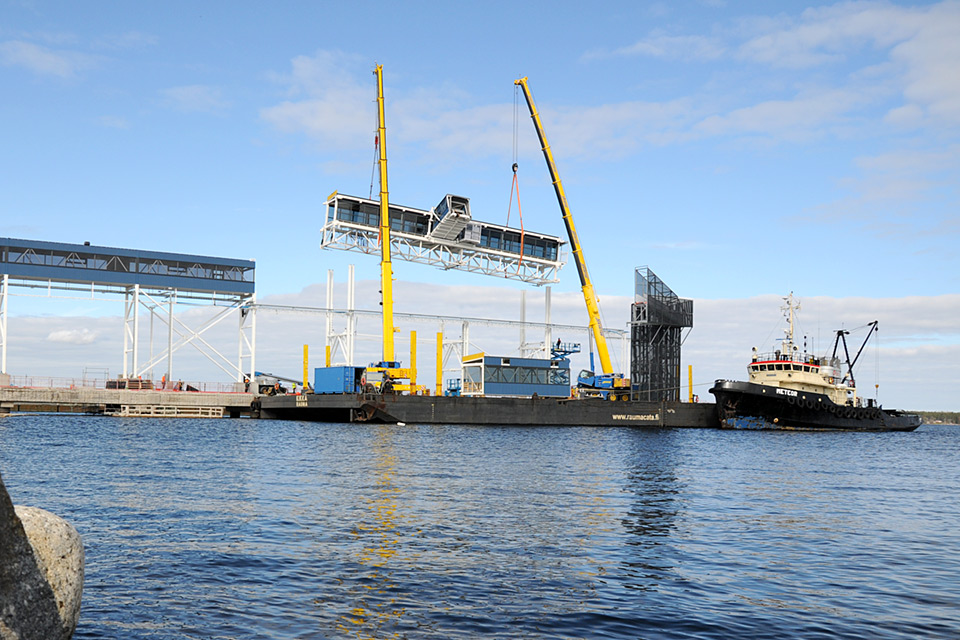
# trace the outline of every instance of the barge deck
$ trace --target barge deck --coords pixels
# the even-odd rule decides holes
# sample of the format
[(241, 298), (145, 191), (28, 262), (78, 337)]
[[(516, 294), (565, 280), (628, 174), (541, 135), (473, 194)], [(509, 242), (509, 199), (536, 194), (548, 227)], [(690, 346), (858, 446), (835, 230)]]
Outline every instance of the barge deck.
[(415, 396), (370, 394), (305, 394), (297, 396), (260, 397), (254, 404), (261, 418), (329, 422), (366, 422), (420, 424), (448, 424), (506, 426), (622, 426), (720, 428), (715, 405), (711, 403), (651, 402), (629, 401), (614, 402), (597, 398), (585, 399), (526, 397)]

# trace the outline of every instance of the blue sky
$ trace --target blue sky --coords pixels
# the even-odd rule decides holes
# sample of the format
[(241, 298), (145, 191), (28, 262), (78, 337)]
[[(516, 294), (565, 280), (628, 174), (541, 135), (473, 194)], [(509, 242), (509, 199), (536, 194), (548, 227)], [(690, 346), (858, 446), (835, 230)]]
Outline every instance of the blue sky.
[[(430, 3), (247, 3), (5, 2), (0, 32), (0, 77), (4, 86), (1, 212), (9, 235), (257, 259), (260, 292), (289, 291), (322, 280), (325, 270), (365, 260), (317, 250), (323, 198), (334, 190), (361, 195), (369, 193), (376, 122), (373, 64), (384, 64), (391, 200), (428, 209), (448, 191), (470, 197), (477, 218), (505, 223), (511, 180), (514, 78), (527, 75), (538, 102), (599, 292), (629, 293), (633, 267), (648, 263), (681, 295), (711, 299), (800, 290), (814, 295), (931, 295), (958, 291), (958, 174), (960, 170), (960, 5), (953, 3), (610, 3), (600, 9), (580, 3), (452, 3), (437, 9)], [(522, 114), (519, 128), (521, 197), (527, 226), (562, 236), (563, 229), (529, 118)], [(481, 276), (458, 276), (411, 265), (396, 275), (422, 281), (490, 283)], [(576, 287), (576, 270), (565, 270), (562, 287)]]
[[(959, 293), (960, 275), (956, 248), (960, 239), (960, 2), (726, 2), (358, 3), (16, 2), (0, 0), (0, 135), (0, 235), (256, 259), (259, 296), (296, 293), (355, 263), (358, 279), (376, 279), (379, 266), (367, 256), (318, 249), (323, 200), (334, 190), (362, 196), (370, 192), (376, 126), (374, 64), (384, 64), (391, 202), (427, 209), (448, 192), (468, 196), (476, 219), (505, 223), (512, 177), (515, 77), (529, 76), (599, 295), (631, 296), (634, 266), (649, 265), (681, 296), (704, 300), (738, 300), (772, 294), (894, 300), (906, 314), (924, 315), (922, 301)], [(530, 120), (521, 107), (517, 140), (525, 227), (563, 236), (562, 223)], [(396, 262), (396, 278), (412, 282), (518, 289), (522, 285)], [(576, 270), (569, 264), (554, 291), (578, 292)], [(931, 340), (956, 347), (960, 331), (947, 324)]]

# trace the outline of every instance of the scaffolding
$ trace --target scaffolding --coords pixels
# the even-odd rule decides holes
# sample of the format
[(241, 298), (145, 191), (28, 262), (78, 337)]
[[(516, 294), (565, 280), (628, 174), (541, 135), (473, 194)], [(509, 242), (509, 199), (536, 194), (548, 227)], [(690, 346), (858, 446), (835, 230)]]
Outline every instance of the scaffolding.
[(693, 300), (681, 299), (661, 280), (647, 266), (635, 269), (635, 301), (631, 307), (631, 396), (633, 400), (652, 401), (680, 401), (680, 378), (682, 330), (693, 326)]

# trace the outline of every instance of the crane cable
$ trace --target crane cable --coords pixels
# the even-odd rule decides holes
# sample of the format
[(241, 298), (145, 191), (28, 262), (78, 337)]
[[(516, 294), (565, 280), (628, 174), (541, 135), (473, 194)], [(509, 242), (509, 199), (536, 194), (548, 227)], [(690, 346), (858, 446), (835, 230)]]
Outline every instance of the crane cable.
[(379, 137), (378, 133), (375, 133), (374, 138), (374, 159), (373, 159), (371, 176), (368, 199), (372, 200), (372, 192), (379, 162)]
[(522, 266), (525, 235), (522, 217), (522, 211), (520, 202), (519, 185), (517, 172), (518, 168), (518, 111), (519, 107), (518, 94), (519, 89), (515, 85), (514, 91), (513, 144), (513, 159), (512, 170), (513, 174), (506, 225), (509, 229), (509, 224), (513, 198), (514, 193), (516, 193), (518, 209), (518, 214), (520, 222), (520, 259), (518, 263), (518, 274)]
[[(368, 199), (372, 200), (372, 193), (375, 179), (379, 180), (377, 169), (379, 165), (379, 118), (376, 127), (374, 137), (374, 146), (373, 144), (374, 153)], [(377, 243), (378, 248), (381, 244), (381, 232), (379, 223), (377, 227), (378, 232)]]

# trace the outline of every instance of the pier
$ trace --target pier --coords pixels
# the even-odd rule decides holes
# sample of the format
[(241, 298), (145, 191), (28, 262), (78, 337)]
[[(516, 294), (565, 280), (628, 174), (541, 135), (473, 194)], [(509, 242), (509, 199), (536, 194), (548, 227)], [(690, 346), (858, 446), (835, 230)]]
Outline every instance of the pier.
[(20, 412), (80, 413), (124, 417), (200, 417), (209, 418), (249, 416), (255, 395), (248, 393), (243, 393), (158, 390), (106, 389), (84, 387), (76, 388), (44, 388), (0, 387), (0, 414)]

